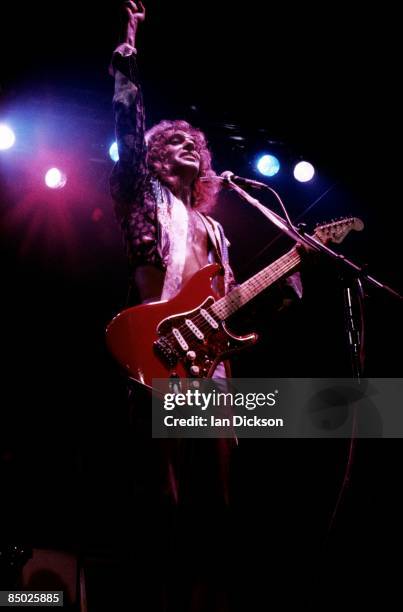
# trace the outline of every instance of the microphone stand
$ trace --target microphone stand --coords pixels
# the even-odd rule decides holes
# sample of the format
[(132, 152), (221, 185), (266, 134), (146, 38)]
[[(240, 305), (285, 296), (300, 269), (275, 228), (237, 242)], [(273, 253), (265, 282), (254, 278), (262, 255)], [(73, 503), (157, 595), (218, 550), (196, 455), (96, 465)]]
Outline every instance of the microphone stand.
[[(272, 191), (279, 201), (285, 215), (285, 219), (262, 204), (246, 192), (238, 185), (232, 181), (230, 175), (220, 179), (238, 193), (242, 199), (256, 208), (284, 233), (294, 240), (318, 252), (323, 253), (341, 267), (341, 277), (343, 281), (344, 311), (353, 377), (360, 384), (363, 371), (363, 306), (364, 294), (361, 280), (367, 281), (371, 285), (382, 289), (397, 299), (402, 300), (403, 296), (393, 289), (368, 274), (363, 267), (356, 264), (341, 254), (337, 253), (316, 239), (304, 233), (303, 228), (299, 230), (293, 225), (281, 199), (273, 189), (264, 183), (256, 183), (256, 188)], [(332, 528), (346, 488), (350, 480), (356, 438), (357, 416), (354, 406), (352, 429), (347, 460), (343, 479), (329, 525), (329, 533)], [(360, 323), (355, 319), (354, 312), (354, 294), (360, 309)]]
[[(222, 180), (240, 195), (240, 197), (256, 208), (284, 233), (295, 241), (303, 244), (316, 251), (324, 253), (333, 260), (340, 264), (344, 270), (376, 287), (384, 290), (391, 295), (403, 301), (403, 296), (395, 290), (367, 273), (364, 266), (360, 266), (345, 257), (345, 256), (334, 251), (324, 244), (313, 237), (306, 234), (294, 226), (289, 219), (287, 214), (288, 220), (281, 217), (276, 213), (264, 206), (256, 199), (251, 196), (240, 187), (229, 179)], [(266, 189), (273, 192), (277, 195), (269, 186), (265, 185)], [(260, 182), (259, 185), (264, 185)]]

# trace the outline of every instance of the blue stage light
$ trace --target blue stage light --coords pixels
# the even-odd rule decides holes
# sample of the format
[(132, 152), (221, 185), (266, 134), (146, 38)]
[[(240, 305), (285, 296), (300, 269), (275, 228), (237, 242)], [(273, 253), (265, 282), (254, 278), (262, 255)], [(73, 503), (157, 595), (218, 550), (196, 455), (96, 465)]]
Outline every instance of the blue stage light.
[(14, 145), (15, 141), (15, 135), (13, 131), (10, 127), (5, 124), (0, 124), (0, 150), (5, 150), (10, 148)]
[(117, 143), (116, 141), (110, 146), (109, 150), (109, 154), (111, 159), (115, 162), (119, 161), (119, 157)]
[(261, 156), (258, 161), (256, 165), (259, 172), (265, 176), (271, 177), (275, 175), (279, 172), (280, 168), (280, 163), (278, 159), (274, 156), (270, 154), (266, 154)]

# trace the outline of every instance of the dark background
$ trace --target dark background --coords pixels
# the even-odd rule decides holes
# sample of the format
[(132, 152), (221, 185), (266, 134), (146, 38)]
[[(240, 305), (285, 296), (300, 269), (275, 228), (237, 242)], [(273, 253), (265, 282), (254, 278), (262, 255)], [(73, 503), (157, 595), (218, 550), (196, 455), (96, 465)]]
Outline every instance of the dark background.
[[(127, 289), (127, 270), (121, 237), (113, 214), (107, 186), (112, 164), (107, 154), (114, 132), (111, 105), (113, 82), (107, 71), (111, 53), (119, 38), (119, 2), (100, 5), (77, 3), (17, 7), (9, 14), (7, 35), (2, 39), (1, 120), (10, 122), (17, 133), (17, 144), (0, 158), (3, 289), (3, 386), (0, 477), (3, 493), (3, 541), (95, 551), (107, 556), (122, 549), (135, 520), (127, 501), (131, 470), (124, 382), (104, 347), (104, 328), (113, 315), (124, 307)], [(163, 118), (185, 118), (207, 132), (218, 173), (227, 169), (259, 180), (252, 162), (264, 149), (276, 153), (283, 163), (281, 174), (269, 182), (281, 195), (292, 218), (305, 221), (311, 229), (316, 222), (347, 215), (359, 216), (365, 223), (364, 233), (349, 235), (339, 249), (370, 269), (372, 274), (402, 292), (400, 265), (400, 189), (395, 148), (399, 146), (395, 18), (390, 12), (367, 8), (356, 13), (344, 6), (318, 8), (285, 6), (282, 10), (256, 1), (238, 8), (225, 0), (217, 6), (148, 2), (147, 20), (139, 33), (138, 48), (149, 126)], [(241, 376), (349, 376), (349, 361), (343, 330), (341, 291), (337, 278), (320, 262), (305, 267), (305, 299), (278, 316), (272, 313), (270, 296), (262, 295), (235, 325), (240, 329), (258, 329), (262, 341), (254, 351), (235, 359), (235, 371)], [(369, 440), (357, 442), (352, 476), (331, 535), (331, 560), (338, 552), (343, 560), (321, 583), (327, 597), (335, 588), (342, 603), (347, 587), (343, 576), (358, 566), (364, 567), (381, 601), (386, 588), (379, 575), (390, 550), (389, 540), (399, 538), (398, 505), (401, 458), (401, 440)], [(306, 513), (314, 523), (312, 539), (322, 541), (339, 492), (348, 453), (347, 444), (285, 440), (269, 450), (266, 441), (245, 442), (239, 449), (234, 480), (234, 505), (248, 504), (247, 519), (263, 521), (276, 499), (278, 513), (294, 500), (297, 509), (307, 498)], [(215, 215), (221, 221), (232, 244), (231, 257), (237, 278), (243, 281), (288, 248), (282, 239), (269, 246), (276, 236), (266, 221), (232, 196), (221, 196)], [(366, 334), (366, 377), (401, 376), (401, 306), (386, 293), (368, 287)], [(51, 191), (42, 185), (44, 171), (57, 163), (67, 169), (68, 183), (62, 191)], [(314, 182), (299, 185), (290, 177), (293, 162), (303, 158), (313, 162), (317, 172)], [(251, 536), (249, 555), (269, 546), (269, 539)], [(265, 202), (277, 210), (274, 201), (264, 197)]]

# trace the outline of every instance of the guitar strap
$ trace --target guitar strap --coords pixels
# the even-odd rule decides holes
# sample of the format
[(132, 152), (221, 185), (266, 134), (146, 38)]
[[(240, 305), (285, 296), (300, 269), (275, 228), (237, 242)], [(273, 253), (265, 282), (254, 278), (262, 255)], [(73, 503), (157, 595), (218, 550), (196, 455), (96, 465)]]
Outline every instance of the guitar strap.
[[(228, 291), (232, 275), (230, 271), (229, 264), (228, 249), (229, 243), (225, 236), (221, 225), (207, 215), (199, 213), (198, 214), (205, 226), (206, 230), (214, 249), (216, 260), (222, 265), (224, 272), (225, 293)], [(229, 360), (225, 360), (218, 365), (213, 375), (213, 379), (217, 380), (231, 377), (231, 369)]]
[(198, 213), (205, 226), (216, 256), (216, 260), (222, 265), (224, 272), (225, 292), (227, 292), (229, 287), (231, 276), (232, 276), (230, 271), (229, 262), (228, 249), (229, 243), (225, 236), (221, 225), (209, 216), (204, 214)]

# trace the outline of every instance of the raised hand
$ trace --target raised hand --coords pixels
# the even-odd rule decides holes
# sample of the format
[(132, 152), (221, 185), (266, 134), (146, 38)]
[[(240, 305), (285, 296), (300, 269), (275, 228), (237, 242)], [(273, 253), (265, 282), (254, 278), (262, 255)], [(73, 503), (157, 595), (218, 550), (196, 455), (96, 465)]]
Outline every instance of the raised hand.
[(124, 9), (127, 20), (126, 32), (125, 41), (129, 44), (134, 47), (135, 45), (137, 28), (139, 23), (144, 21), (146, 12), (143, 3), (139, 0), (137, 4), (134, 1), (130, 0), (124, 3)]

